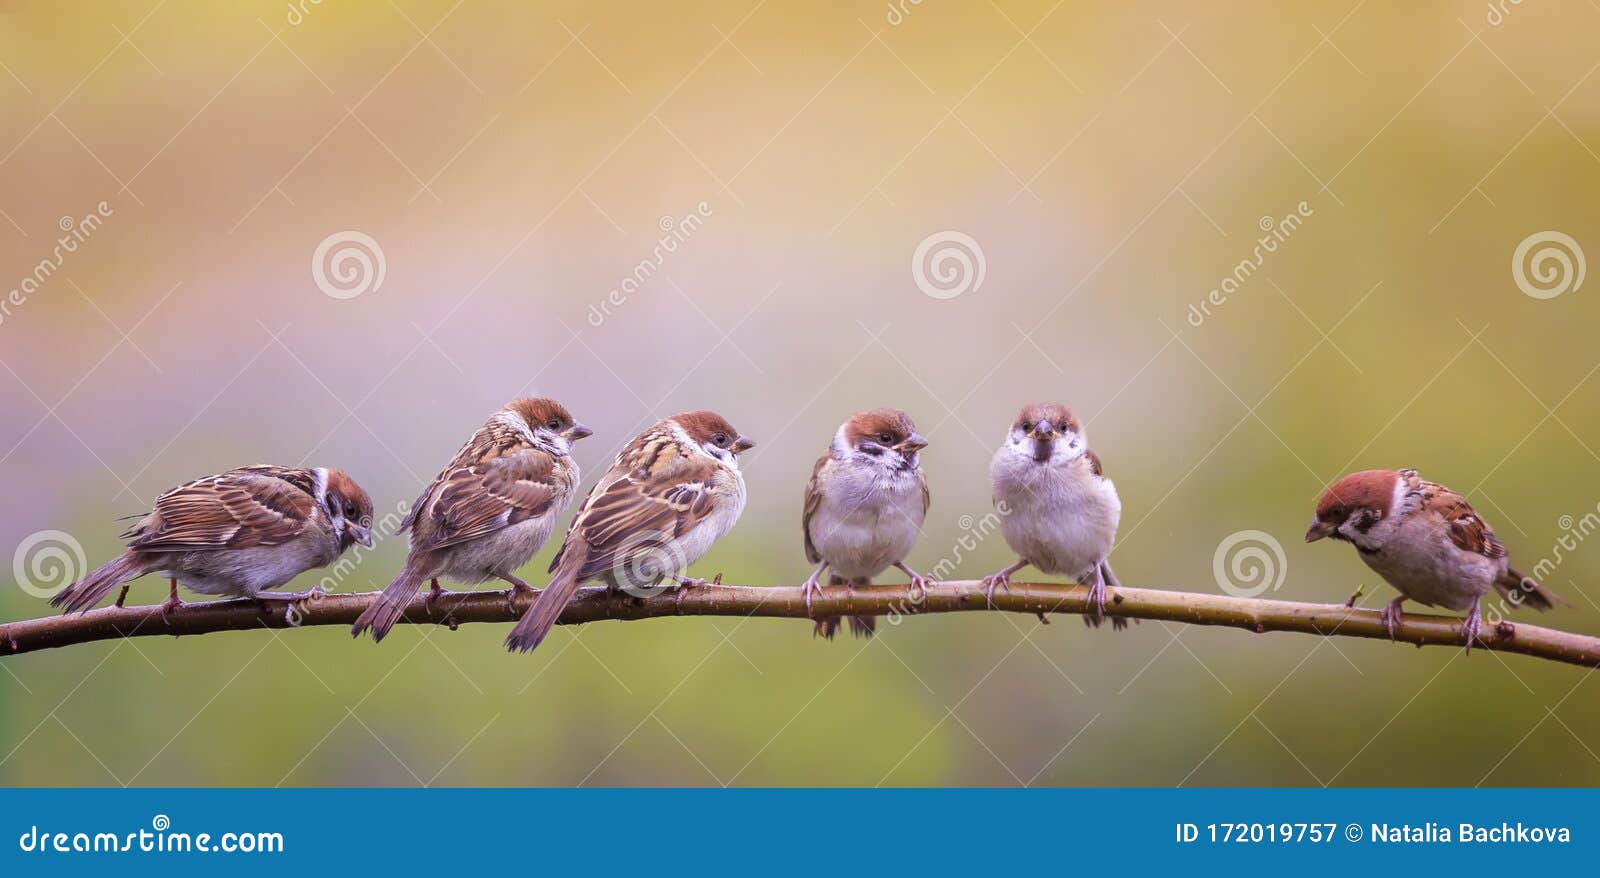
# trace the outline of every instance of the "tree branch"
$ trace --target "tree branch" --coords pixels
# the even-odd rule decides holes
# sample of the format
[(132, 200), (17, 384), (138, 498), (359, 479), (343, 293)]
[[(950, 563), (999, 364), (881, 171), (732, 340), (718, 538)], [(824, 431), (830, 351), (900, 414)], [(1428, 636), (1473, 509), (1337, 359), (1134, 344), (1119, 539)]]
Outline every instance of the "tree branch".
[[(0, 626), (0, 656), (123, 637), (194, 635), (220, 631), (352, 624), (378, 593), (329, 594), (294, 604), (233, 600), (191, 604), (163, 619), (159, 606), (109, 607), (81, 614), (19, 621)], [(1258, 633), (1281, 631), (1380, 639), (1388, 637), (1377, 611), (1325, 604), (1233, 597), (1224, 595), (1124, 587), (1112, 589), (1111, 616), (1238, 628)], [(598, 586), (581, 590), (562, 614), (560, 624), (682, 616), (744, 616), (808, 618), (801, 588), (706, 585), (636, 599), (624, 594), (609, 596)], [(905, 585), (831, 586), (814, 604), (816, 616), (851, 614), (895, 617), (988, 609), (978, 581), (951, 581), (931, 585), (923, 602), (913, 602)], [(1507, 621), (1485, 625), (1480, 639), (1484, 648), (1584, 666), (1600, 666), (1600, 638)], [(430, 607), (422, 594), (409, 603), (402, 622), (455, 626), (472, 622), (512, 622), (529, 606), (531, 598), (523, 596), (512, 606), (505, 591), (450, 593)], [(1074, 585), (1014, 582), (1009, 591), (996, 591), (994, 610), (1031, 614), (1086, 614), (1086, 587)], [(1396, 638), (1411, 644), (1462, 647), (1460, 617), (1406, 614)]]

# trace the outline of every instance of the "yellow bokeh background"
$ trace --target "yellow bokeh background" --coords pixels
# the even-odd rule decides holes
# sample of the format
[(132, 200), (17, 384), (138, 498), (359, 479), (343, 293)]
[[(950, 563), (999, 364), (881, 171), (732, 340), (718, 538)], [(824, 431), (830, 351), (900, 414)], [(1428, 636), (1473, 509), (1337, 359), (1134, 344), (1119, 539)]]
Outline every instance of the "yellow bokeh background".
[[(47, 529), (70, 533), (94, 564), (113, 555), (121, 522), (176, 482), (250, 462), (343, 466), (374, 494), (381, 514), (412, 498), (486, 415), (518, 392), (554, 395), (597, 432), (575, 455), (590, 479), (645, 424), (680, 409), (716, 408), (761, 444), (745, 458), (750, 501), (740, 525), (694, 572), (749, 584), (797, 583), (805, 571), (798, 524), (804, 480), (842, 417), (861, 407), (902, 406), (925, 432), (933, 506), (913, 566), (952, 559), (973, 579), (1011, 560), (998, 538), (961, 549), (965, 528), (988, 512), (987, 460), (1021, 403), (1051, 398), (1074, 406), (1125, 503), (1115, 566), (1126, 584), (1216, 592), (1215, 549), (1238, 531), (1263, 530), (1282, 546), (1275, 596), (1378, 606), (1392, 595), (1345, 546), (1299, 542), (1322, 486), (1354, 468), (1410, 466), (1467, 494), (1525, 568), (1570, 542), (1548, 583), (1574, 606), (1531, 622), (1600, 634), (1600, 548), (1568, 535), (1600, 502), (1595, 280), (1548, 298), (1526, 294), (1514, 253), (1529, 236), (1555, 231), (1600, 254), (1600, 8), (1591, 2), (1313, 3), (788, 2), (633, 4), (453, 2), (12, 3), (0, 7), (0, 294), (52, 257), (62, 225), (106, 206), (110, 216), (0, 320), (0, 551)], [(0, 660), (0, 782), (15, 785), (1592, 785), (1600, 782), (1600, 710), (1586, 671), (1513, 656), (1145, 623), (1119, 634), (1019, 616), (968, 614), (907, 620), (870, 643), (813, 641), (802, 621), (689, 619), (562, 628), (532, 657), (502, 652), (503, 626), (399, 630), (378, 648), (334, 628), (94, 644)], [(382, 247), (383, 283), (348, 300), (323, 294), (311, 267), (320, 242), (353, 229)], [(983, 283), (947, 300), (923, 292), (912, 257), (923, 240), (955, 230), (982, 248)], [(1209, 313), (1196, 310), (1290, 213), (1303, 218)], [(401, 540), (384, 540), (343, 589), (381, 588), (404, 557)], [(0, 619), (42, 616), (49, 607), (5, 578)], [(662, 225), (699, 213), (694, 232), (656, 259)], [(523, 573), (539, 584), (553, 543)]]

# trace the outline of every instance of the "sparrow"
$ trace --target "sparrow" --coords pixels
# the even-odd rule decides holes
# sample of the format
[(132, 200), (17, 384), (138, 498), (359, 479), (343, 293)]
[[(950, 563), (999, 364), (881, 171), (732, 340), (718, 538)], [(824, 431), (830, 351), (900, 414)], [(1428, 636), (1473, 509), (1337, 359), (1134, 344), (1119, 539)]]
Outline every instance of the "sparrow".
[[(832, 569), (831, 584), (868, 585), (873, 577), (892, 565), (910, 576), (913, 601), (925, 595), (929, 580), (903, 563), (918, 538), (931, 499), (926, 480), (918, 454), (928, 444), (905, 412), (887, 408), (855, 413), (839, 426), (826, 452), (817, 462), (805, 490), (802, 517), (805, 557), (816, 566), (802, 587), (809, 613), (813, 598), (823, 592), (819, 580), (824, 570)], [(875, 616), (850, 616), (850, 627), (857, 636), (869, 637), (875, 632)], [(814, 633), (832, 640), (841, 622), (838, 617), (815, 619)]]
[[(982, 580), (990, 604), (996, 585), (1008, 589), (1010, 576), (1028, 564), (1048, 573), (1067, 576), (1089, 587), (1087, 624), (1097, 628), (1104, 620), (1108, 585), (1120, 587), (1107, 559), (1114, 544), (1122, 507), (1113, 482), (1104, 476), (1100, 458), (1088, 448), (1080, 423), (1064, 405), (1032, 403), (1021, 411), (991, 462), (991, 478), (1001, 534), (1019, 560)], [(1125, 628), (1127, 620), (1112, 616), (1113, 628)]]
[(1422, 479), (1415, 469), (1362, 471), (1345, 476), (1328, 488), (1317, 505), (1315, 518), (1304, 536), (1307, 544), (1327, 537), (1352, 543), (1363, 561), (1401, 594), (1384, 608), (1382, 618), (1391, 639), (1401, 623), (1402, 605), (1408, 599), (1427, 605), (1468, 612), (1461, 631), (1468, 651), (1477, 639), (1481, 623), (1480, 603), (1489, 590), (1496, 589), (1512, 603), (1549, 611), (1564, 600), (1509, 565), (1508, 552), (1489, 526), (1461, 495), (1444, 486)]
[(556, 401), (540, 398), (520, 398), (509, 402), (482, 425), (419, 496), (401, 524), (400, 532), (409, 532), (409, 553), (403, 569), (353, 624), (353, 637), (370, 630), (375, 642), (384, 639), (424, 581), (430, 583), (429, 603), (447, 593), (438, 585), (441, 578), (472, 585), (494, 579), (510, 583), (507, 600), (513, 606), (517, 593), (534, 591), (514, 573), (539, 551), (553, 532), (557, 518), (572, 500), (579, 482), (579, 470), (570, 453), (573, 442), (593, 434)]
[(510, 652), (527, 652), (536, 648), (550, 631), (577, 587), (584, 582), (603, 581), (609, 590), (649, 588), (671, 577), (683, 588), (702, 583), (680, 575), (733, 527), (745, 506), (745, 486), (736, 456), (755, 445), (722, 417), (710, 411), (692, 411), (665, 418), (630, 441), (587, 495), (550, 566), (551, 580), (505, 640)]
[(355, 542), (371, 548), (373, 504), (367, 493), (343, 471), (252, 465), (191, 481), (161, 494), (151, 510), (121, 535), (127, 551), (54, 596), (50, 602), (67, 613), (89, 610), (117, 586), (123, 587), (115, 605), (122, 606), (132, 580), (156, 572), (169, 579), (169, 597), (161, 606), (163, 618), (186, 605), (178, 598), (178, 583), (197, 593), (267, 600), (298, 601), (322, 593), (320, 587), (303, 593), (268, 594), (307, 570), (329, 565)]

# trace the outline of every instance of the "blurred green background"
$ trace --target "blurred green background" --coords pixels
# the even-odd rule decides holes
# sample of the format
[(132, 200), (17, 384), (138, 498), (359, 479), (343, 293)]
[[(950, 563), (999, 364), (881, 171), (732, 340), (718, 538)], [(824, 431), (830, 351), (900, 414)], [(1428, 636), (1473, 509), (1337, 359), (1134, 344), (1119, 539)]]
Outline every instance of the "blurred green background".
[[(1512, 259), (1528, 237), (1555, 230), (1600, 253), (1600, 8), (1591, 3), (1127, 3), (765, 2), (638, 4), (468, 2), (7, 3), (0, 6), (0, 293), (54, 258), (55, 238), (104, 203), (111, 214), (0, 322), (0, 539), (30, 581), (40, 531), (65, 531), (96, 565), (118, 551), (121, 522), (176, 482), (249, 462), (342, 466), (369, 488), (382, 513), (410, 500), (490, 411), (522, 391), (554, 395), (597, 431), (576, 453), (590, 480), (631, 434), (666, 413), (709, 406), (762, 443), (745, 462), (750, 501), (741, 524), (695, 571), (749, 584), (796, 584), (805, 573), (797, 519), (808, 470), (846, 413), (879, 404), (907, 408), (927, 436), (933, 507), (912, 565), (979, 577), (1011, 559), (998, 538), (960, 545), (988, 509), (987, 460), (1022, 402), (1054, 398), (1075, 407), (1125, 502), (1115, 567), (1126, 584), (1217, 592), (1214, 553), (1236, 532), (1262, 530), (1283, 547), (1266, 586), (1283, 598), (1340, 602), (1360, 584), (1371, 607), (1392, 596), (1347, 547), (1299, 542), (1322, 486), (1354, 468), (1411, 466), (1466, 493), (1529, 569), (1600, 502), (1595, 289), (1572, 272), (1546, 292), (1527, 280), (1556, 263)], [(908, 620), (871, 641), (814, 642), (805, 622), (691, 619), (564, 628), (530, 658), (505, 655), (502, 626), (399, 630), (379, 648), (332, 628), (78, 646), (0, 661), (0, 782), (15, 785), (1472, 785), (1600, 784), (1600, 707), (1587, 671), (1514, 656), (1146, 623), (1119, 634), (1019, 616), (967, 615)], [(319, 243), (352, 229), (382, 247), (383, 282), (350, 299), (323, 294), (311, 268)], [(1575, 605), (1532, 622), (1600, 634), (1600, 545), (1570, 539), (1549, 582)], [(972, 237), (983, 259), (952, 299), (928, 296), (918, 245), (947, 230)], [(341, 589), (381, 588), (403, 557), (401, 541), (385, 540)], [(0, 619), (47, 614), (43, 598), (0, 588)], [(1302, 220), (1254, 266), (1259, 238), (1297, 212)], [(1189, 310), (1234, 276), (1244, 278), (1200, 320)], [(658, 256), (659, 237), (693, 213), (702, 219)], [(537, 584), (554, 542), (523, 573)], [(147, 580), (135, 600), (158, 601), (164, 586)], [(631, 276), (622, 304), (594, 311)]]

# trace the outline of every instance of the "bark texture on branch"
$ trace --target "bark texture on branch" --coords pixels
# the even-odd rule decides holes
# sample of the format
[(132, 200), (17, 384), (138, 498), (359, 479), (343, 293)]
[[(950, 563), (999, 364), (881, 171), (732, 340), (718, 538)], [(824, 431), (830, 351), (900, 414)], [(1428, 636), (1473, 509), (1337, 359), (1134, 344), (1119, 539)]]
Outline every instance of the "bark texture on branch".
[[(185, 636), (222, 631), (326, 625), (349, 626), (375, 597), (375, 593), (329, 594), (291, 605), (232, 600), (187, 605), (164, 620), (159, 606), (107, 607), (79, 615), (46, 617), (0, 625), (0, 656), (132, 636)], [(1123, 587), (1111, 590), (1111, 616), (1237, 628), (1258, 633), (1277, 631), (1383, 639), (1388, 637), (1377, 610), (1322, 604), (1236, 597), (1216, 594)], [(581, 589), (560, 618), (560, 624), (682, 616), (745, 616), (804, 618), (809, 616), (800, 588), (704, 585), (638, 599), (622, 594), (609, 596), (599, 587)], [(832, 586), (814, 604), (815, 616), (849, 614), (908, 615), (988, 610), (979, 581), (946, 581), (930, 586), (925, 599), (914, 603), (905, 585)], [(1483, 626), (1481, 647), (1583, 666), (1600, 666), (1600, 638), (1504, 620)], [(513, 607), (504, 591), (451, 593), (430, 607), (422, 594), (412, 600), (401, 621), (414, 624), (446, 624), (516, 621), (532, 600), (524, 595)], [(995, 610), (1032, 614), (1085, 614), (1087, 588), (1075, 585), (1013, 582), (1010, 589), (995, 592)], [(1404, 643), (1462, 648), (1460, 617), (1406, 614), (1396, 637)]]

